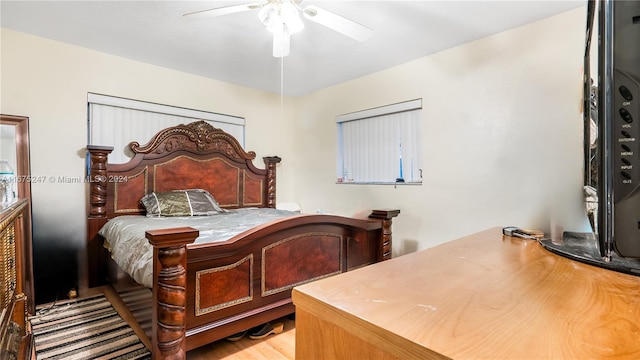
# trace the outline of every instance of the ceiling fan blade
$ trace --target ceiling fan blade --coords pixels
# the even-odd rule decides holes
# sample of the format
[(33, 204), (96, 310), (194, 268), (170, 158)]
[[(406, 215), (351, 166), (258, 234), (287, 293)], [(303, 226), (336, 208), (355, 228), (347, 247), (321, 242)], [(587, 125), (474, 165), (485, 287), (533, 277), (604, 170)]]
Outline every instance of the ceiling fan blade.
[(331, 12), (317, 7), (313, 5), (309, 5), (303, 9), (303, 13), (306, 18), (339, 32), (358, 41), (366, 41), (372, 34), (372, 30), (360, 24)]
[(235, 5), (216, 8), (204, 10), (183, 14), (184, 17), (197, 18), (211, 18), (234, 13), (256, 9), (261, 7), (263, 4), (251, 3), (249, 4)]

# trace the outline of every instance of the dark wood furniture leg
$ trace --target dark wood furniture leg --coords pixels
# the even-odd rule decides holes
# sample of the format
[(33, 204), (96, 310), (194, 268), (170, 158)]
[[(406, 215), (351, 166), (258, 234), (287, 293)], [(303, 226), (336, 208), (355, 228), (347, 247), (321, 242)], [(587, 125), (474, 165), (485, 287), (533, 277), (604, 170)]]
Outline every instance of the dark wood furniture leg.
[(153, 287), (152, 332), (152, 359), (186, 359), (186, 351), (186, 245), (194, 242), (200, 233), (196, 230), (191, 228), (177, 228), (175, 229), (155, 230), (146, 232), (146, 237), (154, 248), (154, 269), (153, 273), (154, 283), (158, 285)]

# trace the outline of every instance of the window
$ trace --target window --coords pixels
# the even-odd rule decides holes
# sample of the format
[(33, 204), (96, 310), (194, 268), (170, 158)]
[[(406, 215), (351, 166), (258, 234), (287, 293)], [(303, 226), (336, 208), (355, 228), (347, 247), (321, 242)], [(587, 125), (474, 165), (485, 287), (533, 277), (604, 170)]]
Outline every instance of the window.
[(421, 155), (421, 119), (422, 99), (409, 101), (337, 116), (338, 146), (337, 175), (338, 183), (383, 184), (396, 184), (400, 183), (417, 184), (422, 184)]
[(129, 142), (136, 141), (143, 145), (148, 141), (159, 131), (168, 127), (200, 120), (206, 121), (216, 128), (222, 129), (236, 138), (244, 147), (244, 118), (147, 102), (89, 93), (88, 98), (88, 144), (95, 145), (113, 146), (114, 149), (107, 160), (111, 163), (124, 163), (129, 161), (132, 155), (128, 147)]

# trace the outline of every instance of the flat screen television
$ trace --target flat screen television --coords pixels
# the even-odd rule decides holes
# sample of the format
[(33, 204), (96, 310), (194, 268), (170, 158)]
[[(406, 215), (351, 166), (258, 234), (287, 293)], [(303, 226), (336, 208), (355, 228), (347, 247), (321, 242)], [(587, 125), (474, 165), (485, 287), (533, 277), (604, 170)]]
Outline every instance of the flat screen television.
[[(584, 127), (584, 182), (585, 206), (593, 233), (564, 232), (561, 241), (546, 240), (540, 241), (547, 249), (581, 261), (623, 272), (640, 275), (640, 0), (589, 0), (587, 6), (586, 43), (584, 57), (584, 97), (583, 101)], [(596, 27), (597, 33), (596, 49), (592, 49), (591, 43)], [(597, 61), (597, 70), (592, 68), (593, 59)], [(597, 53), (596, 60), (592, 55), (592, 51)]]

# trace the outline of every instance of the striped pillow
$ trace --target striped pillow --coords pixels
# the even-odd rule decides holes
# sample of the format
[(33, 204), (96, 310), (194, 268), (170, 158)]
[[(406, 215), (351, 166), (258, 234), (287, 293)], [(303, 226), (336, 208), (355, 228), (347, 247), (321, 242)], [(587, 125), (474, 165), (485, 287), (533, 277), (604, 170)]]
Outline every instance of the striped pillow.
[(217, 202), (210, 193), (205, 190), (199, 189), (190, 189), (188, 190), (177, 190), (166, 192), (153, 192), (144, 196), (140, 201), (145, 208), (147, 217), (174, 216), (203, 216), (219, 214), (228, 211), (221, 208)]

